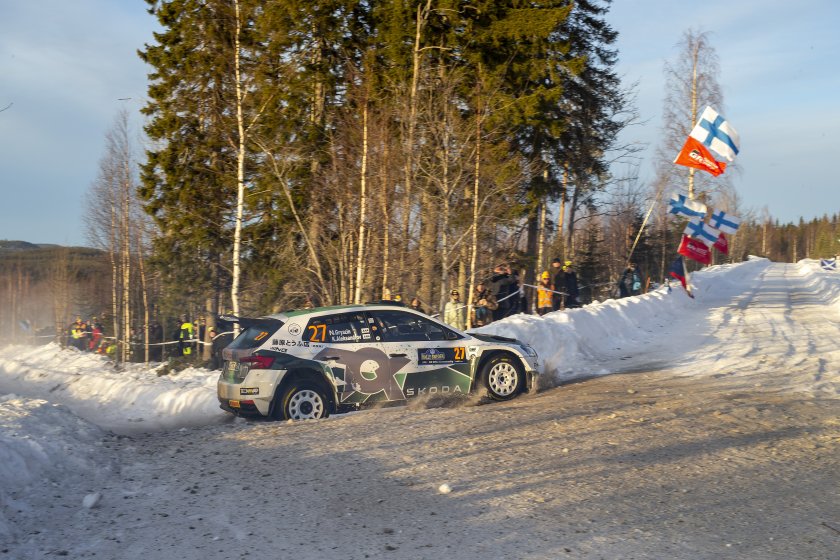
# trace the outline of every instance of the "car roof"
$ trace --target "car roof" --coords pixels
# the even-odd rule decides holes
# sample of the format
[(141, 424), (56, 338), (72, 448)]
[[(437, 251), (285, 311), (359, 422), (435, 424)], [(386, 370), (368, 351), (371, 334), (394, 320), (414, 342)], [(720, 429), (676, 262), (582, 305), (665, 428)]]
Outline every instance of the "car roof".
[(400, 302), (388, 301), (360, 304), (342, 305), (317, 307), (306, 309), (294, 309), (275, 314), (269, 315), (267, 317), (285, 321), (289, 319), (330, 312), (351, 311), (361, 311), (373, 309), (385, 309), (405, 311), (410, 309)]

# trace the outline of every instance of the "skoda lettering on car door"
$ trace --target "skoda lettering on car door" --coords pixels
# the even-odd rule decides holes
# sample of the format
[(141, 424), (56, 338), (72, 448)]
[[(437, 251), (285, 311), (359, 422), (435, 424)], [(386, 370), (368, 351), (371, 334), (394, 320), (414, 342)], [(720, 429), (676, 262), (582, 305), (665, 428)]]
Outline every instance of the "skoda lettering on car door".
[(222, 352), (226, 363), (218, 382), (218, 397), (222, 408), (237, 415), (297, 419), (320, 418), (339, 411), (356, 409), (371, 402), (398, 401), (428, 395), (479, 392), (497, 400), (506, 400), (535, 387), (540, 363), (533, 348), (519, 341), (495, 336), (461, 332), (432, 318), (398, 304), (384, 303), (296, 310), (257, 319), (242, 319), (243, 332)]

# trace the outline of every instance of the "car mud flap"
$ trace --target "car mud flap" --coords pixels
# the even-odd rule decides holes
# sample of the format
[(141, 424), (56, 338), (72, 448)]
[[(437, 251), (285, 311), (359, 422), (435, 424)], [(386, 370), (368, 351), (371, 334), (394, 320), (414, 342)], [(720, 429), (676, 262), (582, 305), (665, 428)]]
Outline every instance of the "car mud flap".
[(528, 371), (525, 376), (526, 384), (526, 392), (529, 394), (535, 394), (538, 390), (538, 374), (533, 371)]

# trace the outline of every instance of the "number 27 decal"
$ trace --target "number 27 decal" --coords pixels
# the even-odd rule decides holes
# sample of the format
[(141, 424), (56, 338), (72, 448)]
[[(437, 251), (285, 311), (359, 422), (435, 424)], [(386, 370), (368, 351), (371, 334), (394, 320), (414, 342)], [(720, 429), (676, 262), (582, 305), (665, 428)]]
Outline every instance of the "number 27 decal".
[(454, 355), (453, 360), (457, 362), (461, 361), (465, 361), (465, 347), (456, 347), (452, 350), (454, 350)]
[(309, 336), (308, 340), (312, 342), (324, 342), (326, 337), (326, 327), (325, 323), (320, 325), (309, 325), (306, 330), (311, 332)]

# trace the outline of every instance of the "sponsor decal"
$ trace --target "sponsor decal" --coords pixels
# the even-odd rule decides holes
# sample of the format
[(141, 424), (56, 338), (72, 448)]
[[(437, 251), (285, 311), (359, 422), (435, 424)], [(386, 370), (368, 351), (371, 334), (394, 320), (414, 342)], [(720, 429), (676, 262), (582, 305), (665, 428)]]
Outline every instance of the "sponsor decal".
[[(411, 362), (406, 356), (391, 357), (379, 348), (361, 348), (357, 350), (351, 350), (339, 347), (329, 347), (322, 350), (312, 358), (319, 361), (326, 357), (337, 358), (332, 368), (336, 377), (342, 379), (345, 383), (345, 390), (350, 389), (365, 395), (371, 395), (382, 392), (384, 400), (400, 400), (405, 398), (401, 389), (394, 379), (392, 374)], [(345, 368), (342, 376), (336, 370), (336, 365)], [(341, 401), (347, 400), (345, 395)]]
[(380, 368), (379, 363), (374, 360), (365, 360), (360, 367), (360, 374), (364, 379), (368, 381), (374, 381), (377, 377), (377, 370)]
[(272, 346), (271, 345), (270, 350), (271, 351), (282, 353), (288, 353), (288, 349), (277, 346)]
[(418, 365), (434, 365), (460, 363), (465, 363), (467, 360), (465, 347), (455, 347), (453, 348), (428, 348), (418, 349)]
[(293, 336), (297, 336), (301, 334), (301, 326), (295, 323), (290, 323), (287, 328), (288, 332)]
[(244, 388), (244, 387), (239, 389), (240, 395), (258, 395), (259, 393), (259, 388)]
[(407, 397), (414, 397), (439, 394), (450, 394), (463, 393), (461, 387), (457, 385), (452, 386), (436, 386), (412, 388), (408, 388), (405, 393)]
[[(302, 341), (279, 339), (272, 339), (272, 347), (310, 347), (310, 341)], [(276, 348), (272, 348), (273, 351)]]

